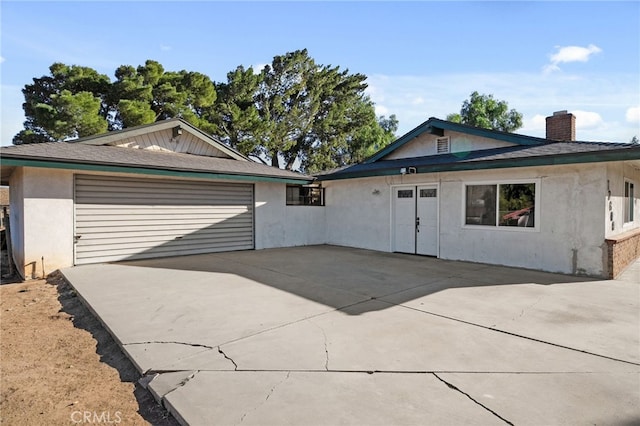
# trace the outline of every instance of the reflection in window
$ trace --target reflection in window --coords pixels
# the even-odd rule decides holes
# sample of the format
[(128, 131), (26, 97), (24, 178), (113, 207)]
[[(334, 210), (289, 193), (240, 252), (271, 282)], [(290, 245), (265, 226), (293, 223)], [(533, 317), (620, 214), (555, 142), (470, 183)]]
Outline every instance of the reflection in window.
[(496, 226), (496, 185), (468, 185), (466, 193), (466, 225), (483, 225)]
[(525, 183), (523, 184), (467, 185), (466, 190), (465, 223), (469, 225), (476, 225), (510, 227), (535, 227), (535, 183)]
[(624, 223), (634, 222), (634, 183), (629, 181), (625, 181), (624, 198)]
[(286, 190), (286, 205), (322, 206), (324, 206), (324, 188), (320, 187), (315, 187), (296, 185), (287, 185)]
[(500, 190), (499, 209), (499, 226), (535, 227), (534, 226), (535, 184), (531, 183), (525, 184), (503, 184), (499, 185)]

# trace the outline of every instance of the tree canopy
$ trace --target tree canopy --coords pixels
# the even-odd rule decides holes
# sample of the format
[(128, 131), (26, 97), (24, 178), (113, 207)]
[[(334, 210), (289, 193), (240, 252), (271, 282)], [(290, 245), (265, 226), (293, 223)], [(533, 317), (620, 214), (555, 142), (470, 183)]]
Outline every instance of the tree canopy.
[(226, 82), (214, 82), (204, 74), (183, 70), (178, 72), (166, 71), (160, 63), (150, 60), (137, 67), (122, 65), (115, 70), (115, 82), (91, 68), (55, 63), (50, 68), (50, 75), (37, 78), (23, 89), (25, 100), (23, 106), (27, 118), (24, 129), (13, 138), (15, 144), (55, 141), (88, 136), (176, 117), (181, 117), (195, 126), (218, 137), (223, 141), (244, 154), (275, 166), (312, 172), (358, 162), (391, 142), (398, 125), (397, 117), (376, 117), (373, 103), (366, 95), (366, 75), (352, 74), (335, 66), (317, 64), (305, 49), (277, 56), (259, 72), (240, 66), (228, 73)]
[(513, 132), (522, 126), (522, 114), (513, 109), (509, 110), (507, 102), (494, 99), (492, 95), (480, 94), (475, 90), (467, 101), (465, 100), (459, 113), (453, 113), (448, 115), (446, 119), (455, 122), (483, 128), (507, 132)]

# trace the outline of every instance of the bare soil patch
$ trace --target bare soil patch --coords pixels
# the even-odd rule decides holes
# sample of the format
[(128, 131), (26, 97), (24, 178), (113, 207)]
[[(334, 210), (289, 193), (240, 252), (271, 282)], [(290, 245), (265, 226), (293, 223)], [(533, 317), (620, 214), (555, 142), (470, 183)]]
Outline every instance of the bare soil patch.
[(108, 333), (80, 301), (73, 290), (59, 273), (55, 273), (45, 280), (0, 285), (0, 425), (59, 425), (100, 423), (106, 424), (177, 426), (177, 422), (155, 401), (151, 394), (138, 383), (139, 374)]

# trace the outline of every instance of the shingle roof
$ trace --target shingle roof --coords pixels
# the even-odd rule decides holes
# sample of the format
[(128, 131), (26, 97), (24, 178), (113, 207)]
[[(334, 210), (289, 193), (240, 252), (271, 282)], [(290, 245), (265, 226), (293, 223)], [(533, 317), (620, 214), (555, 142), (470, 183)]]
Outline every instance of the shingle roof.
[(152, 151), (148, 150), (127, 148), (114, 146), (101, 146), (62, 142), (50, 142), (52, 143), (29, 144), (5, 147), (0, 147), (0, 155), (6, 164), (6, 159), (38, 161), (43, 164), (54, 162), (69, 164), (71, 169), (74, 164), (81, 165), (97, 165), (162, 170), (182, 172), (212, 173), (234, 175), (265, 177), (300, 180), (312, 180), (312, 178), (303, 174), (265, 165), (252, 161), (241, 161), (233, 159), (210, 157), (181, 153)]
[(473, 151), (389, 160), (380, 160), (369, 163), (363, 163), (339, 169), (327, 174), (318, 175), (318, 180), (328, 180), (399, 174), (401, 168), (415, 167), (417, 173), (514, 167), (595, 162), (604, 161), (635, 160), (640, 159), (640, 145), (635, 145), (623, 143), (579, 142), (549, 142), (541, 145), (525, 146), (513, 146)]
[(530, 146), (543, 144), (549, 142), (547, 139), (489, 129), (481, 128), (464, 124), (443, 120), (433, 117), (427, 120), (397, 139), (392, 143), (374, 154), (363, 162), (370, 163), (377, 161), (411, 141), (423, 133), (434, 134), (442, 136), (444, 130), (453, 131), (506, 142), (516, 145)]

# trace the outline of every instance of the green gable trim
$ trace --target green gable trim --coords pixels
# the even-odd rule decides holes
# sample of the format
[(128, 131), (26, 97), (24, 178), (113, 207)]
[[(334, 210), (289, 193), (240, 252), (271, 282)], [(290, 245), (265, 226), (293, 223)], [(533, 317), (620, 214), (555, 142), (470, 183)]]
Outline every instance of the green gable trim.
[(37, 160), (15, 159), (3, 157), (2, 162), (3, 166), (17, 166), (60, 169), (122, 173), (175, 177), (205, 179), (217, 179), (256, 182), (272, 182), (294, 184), (309, 184), (313, 179), (297, 179), (282, 177), (251, 175), (182, 171), (174, 170), (116, 166), (93, 164), (86, 164), (66, 162)]
[(438, 119), (431, 118), (399, 138), (394, 142), (367, 159), (363, 163), (371, 163), (379, 160), (424, 133), (438, 134), (438, 130), (447, 130), (501, 141), (521, 145), (531, 146), (532, 145), (540, 145), (548, 142), (546, 139), (480, 128), (475, 127)]
[[(640, 159), (640, 153), (637, 152), (630, 156), (628, 151), (615, 151), (611, 152), (595, 152), (553, 156), (535, 157), (516, 159), (498, 160), (429, 165), (421, 166), (416, 166), (416, 174), (425, 173), (482, 170), (557, 165), (581, 164), (614, 161), (622, 161)], [(317, 181), (325, 181), (371, 177), (401, 175), (399, 167), (374, 170), (368, 170), (338, 173), (332, 175), (318, 176)]]

